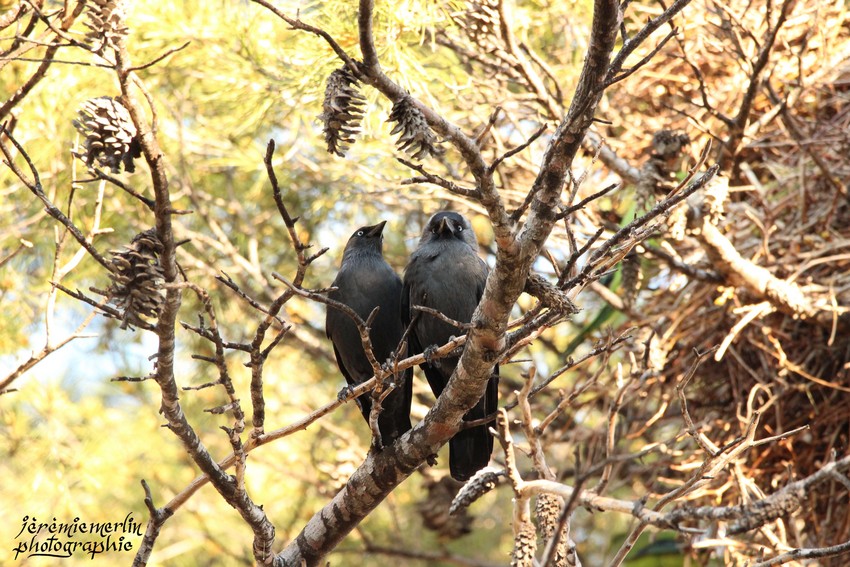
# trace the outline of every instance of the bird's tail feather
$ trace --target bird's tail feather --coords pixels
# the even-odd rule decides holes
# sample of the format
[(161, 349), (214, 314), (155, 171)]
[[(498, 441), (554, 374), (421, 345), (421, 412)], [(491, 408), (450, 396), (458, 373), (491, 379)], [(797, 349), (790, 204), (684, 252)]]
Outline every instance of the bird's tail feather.
[(493, 437), (488, 433), (487, 424), (459, 431), (449, 442), (449, 462), (451, 475), (455, 480), (465, 481), (472, 477), (475, 473), (486, 466), (490, 460), (493, 444)]
[[(409, 417), (412, 399), (412, 368), (404, 371), (400, 377), (401, 382), (396, 387), (385, 399), (383, 403), (383, 410), (378, 420), (379, 428), (384, 446), (390, 445), (398, 438), (411, 429), (411, 422)], [(370, 418), (366, 415), (367, 423)]]
[[(493, 424), (489, 423), (466, 429), (461, 429), (449, 442), (450, 452), (449, 456), (451, 477), (460, 481), (466, 481), (481, 469), (487, 466), (494, 446), (494, 438), (489, 431), (489, 427)], [(464, 420), (470, 421), (480, 419), (497, 412), (498, 401), (499, 368), (497, 364), (489, 381), (484, 395), (474, 407), (464, 416)]]

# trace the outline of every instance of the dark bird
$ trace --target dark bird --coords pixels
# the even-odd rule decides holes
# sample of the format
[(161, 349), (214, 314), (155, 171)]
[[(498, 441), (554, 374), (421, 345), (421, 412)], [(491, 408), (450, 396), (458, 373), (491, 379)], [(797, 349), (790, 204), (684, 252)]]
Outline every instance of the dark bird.
[[(433, 215), (424, 229), (417, 248), (413, 253), (405, 270), (401, 312), (405, 327), (417, 316), (412, 307), (417, 305), (435, 309), (447, 317), (460, 323), (469, 323), (483, 294), (488, 272), (487, 264), (477, 255), (477, 240), (468, 220), (456, 212), (441, 211)], [(450, 475), (458, 480), (466, 480), (488, 463), (493, 446), (493, 437), (489, 434), (487, 424), (460, 430), (449, 442)], [(460, 336), (464, 331), (426, 313), (420, 313), (410, 333), (409, 350), (411, 355), (427, 352), (430, 347), (442, 345), (453, 336)], [(425, 362), (421, 366), (436, 397), (442, 393), (457, 365), (460, 357), (454, 356)], [(497, 411), (498, 395), (498, 365), (481, 399), (463, 418), (467, 421), (483, 418)]]
[[(373, 353), (378, 363), (383, 364), (399, 346), (404, 331), (399, 312), (402, 282), (383, 257), (382, 250), (384, 221), (376, 225), (359, 228), (347, 241), (339, 271), (332, 285), (337, 288), (327, 296), (352, 308), (364, 322), (377, 306), (379, 310), (371, 325), (370, 332)], [(326, 315), (326, 334), (332, 341), (338, 366), (350, 387), (363, 383), (374, 375), (373, 370), (367, 358), (357, 326), (346, 313), (329, 306)], [(383, 401), (378, 423), (383, 445), (387, 446), (411, 428), (409, 415), (412, 397), (412, 372), (409, 368), (398, 377), (396, 387)], [(356, 400), (368, 424), (372, 405), (371, 393), (365, 393)]]

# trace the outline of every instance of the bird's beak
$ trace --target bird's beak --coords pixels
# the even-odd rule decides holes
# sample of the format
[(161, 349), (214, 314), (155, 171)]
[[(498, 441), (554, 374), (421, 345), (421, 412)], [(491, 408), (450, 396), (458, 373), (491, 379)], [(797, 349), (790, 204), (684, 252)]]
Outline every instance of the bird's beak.
[(381, 235), (385, 225), (387, 221), (383, 221), (378, 224), (371, 227), (367, 232), (367, 236), (373, 237)]
[(452, 228), (450, 222), (447, 217), (443, 217), (440, 221), (437, 232), (439, 234), (449, 233), (450, 235), (452, 232)]

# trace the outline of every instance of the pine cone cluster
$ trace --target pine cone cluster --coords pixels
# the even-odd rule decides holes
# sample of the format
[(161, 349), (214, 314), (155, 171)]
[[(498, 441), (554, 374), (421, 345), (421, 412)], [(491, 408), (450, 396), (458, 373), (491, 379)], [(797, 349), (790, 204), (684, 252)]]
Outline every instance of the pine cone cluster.
[(405, 96), (394, 103), (394, 104), (387, 122), (397, 122), (390, 135), (401, 134), (395, 143), (399, 149), (409, 154), (415, 159), (420, 160), (431, 155), (440, 155), (444, 152), (437, 144), (437, 140), (427, 123), (423, 114), (414, 104), (410, 96)]
[(119, 173), (122, 164), (127, 172), (135, 172), (133, 159), (141, 156), (141, 148), (137, 135), (137, 131), (129, 112), (117, 98), (103, 96), (86, 101), (78, 112), (78, 119), (73, 121), (74, 126), (84, 138), (84, 153), (74, 154), (84, 161), (89, 168), (96, 162), (101, 165), (109, 167), (113, 173)]
[(84, 36), (95, 53), (102, 54), (106, 47), (117, 48), (118, 43), (128, 35), (128, 29), (126, 25), (126, 9), (125, 0), (86, 0), (88, 21), (84, 24), (91, 30)]
[(119, 251), (113, 249), (111, 261), (113, 270), (110, 276), (113, 282), (106, 292), (110, 302), (122, 311), (122, 328), (139, 324), (143, 317), (157, 319), (164, 300), (161, 290), (164, 274), (159, 259), (163, 247), (154, 229), (150, 229), (136, 235), (130, 245)]
[(328, 76), (323, 104), (323, 111), (319, 117), (324, 126), (323, 130), (329, 153), (344, 157), (344, 153), (354, 141), (354, 137), (360, 130), (359, 126), (364, 114), (365, 97), (359, 92), (359, 84), (356, 78), (347, 67), (343, 67), (334, 71)]

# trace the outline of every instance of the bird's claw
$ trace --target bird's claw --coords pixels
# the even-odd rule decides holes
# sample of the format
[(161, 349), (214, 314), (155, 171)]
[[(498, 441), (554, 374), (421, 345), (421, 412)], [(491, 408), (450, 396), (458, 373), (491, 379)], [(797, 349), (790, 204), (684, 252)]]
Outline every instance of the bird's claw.
[(437, 465), (438, 463), (437, 454), (433, 454), (426, 457), (426, 461), (429, 465), (433, 467)]
[(338, 402), (345, 402), (350, 396), (354, 389), (352, 385), (346, 385), (341, 389), (337, 395)]
[(424, 349), (423, 354), (425, 361), (430, 364), (433, 362), (433, 358), (439, 348), (435, 345), (432, 345)]
[(370, 451), (380, 452), (384, 450), (384, 445), (380, 437), (373, 435), (372, 440), (370, 446)]

